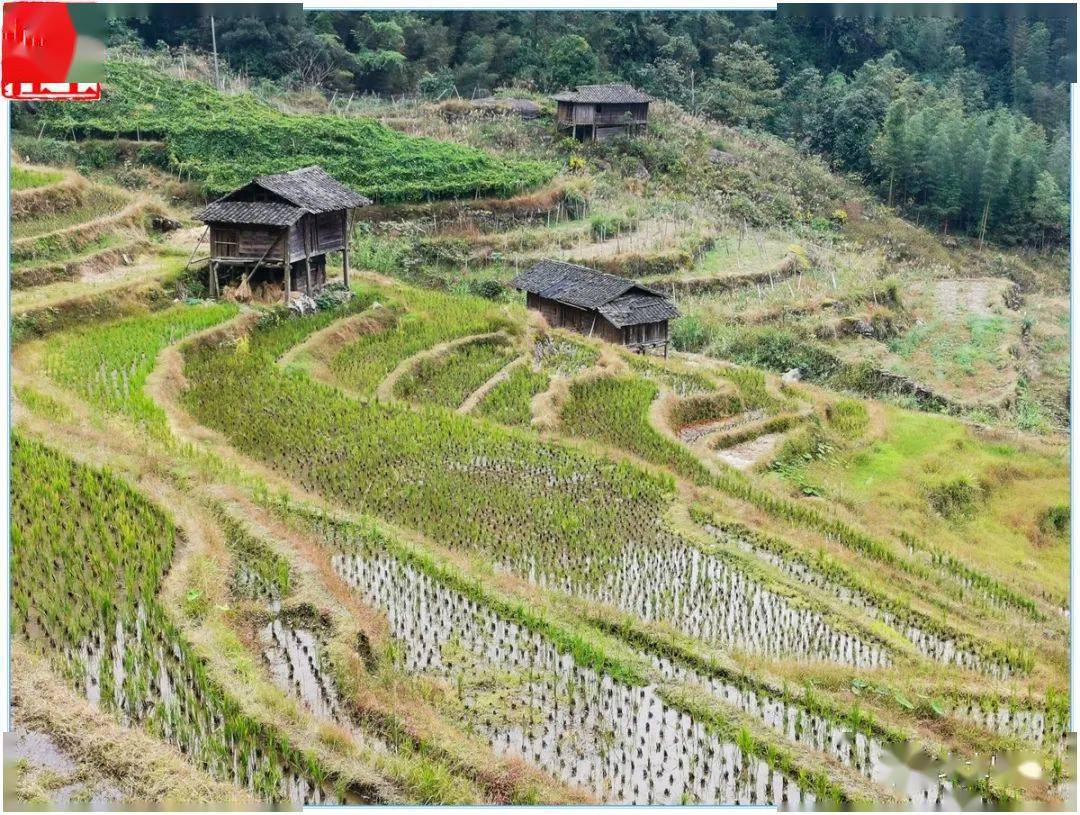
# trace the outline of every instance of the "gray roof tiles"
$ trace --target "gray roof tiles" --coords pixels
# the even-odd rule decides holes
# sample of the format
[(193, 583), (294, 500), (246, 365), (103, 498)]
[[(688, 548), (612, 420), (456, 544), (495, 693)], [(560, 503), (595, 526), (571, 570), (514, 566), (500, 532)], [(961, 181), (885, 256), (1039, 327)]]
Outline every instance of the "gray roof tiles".
[(203, 222), (265, 225), (282, 227), (292, 225), (304, 214), (305, 210), (289, 204), (273, 202), (251, 202), (218, 200), (210, 204), (195, 217)]
[(624, 83), (614, 83), (603, 85), (578, 85), (574, 91), (563, 91), (551, 97), (557, 101), (603, 104), (639, 104), (654, 101), (652, 97)]
[(680, 313), (670, 301), (656, 294), (630, 292), (600, 306), (598, 311), (615, 326), (620, 328), (626, 326), (657, 322), (678, 317)]
[(311, 166), (287, 172), (257, 177), (252, 183), (267, 190), (308, 211), (316, 214), (371, 204), (371, 200), (343, 185), (318, 166)]
[(634, 281), (578, 265), (554, 260), (544, 259), (517, 275), (509, 284), (513, 287), (536, 294), (541, 297), (579, 308), (598, 311), (618, 327), (662, 320), (678, 315), (678, 311), (662, 294)]

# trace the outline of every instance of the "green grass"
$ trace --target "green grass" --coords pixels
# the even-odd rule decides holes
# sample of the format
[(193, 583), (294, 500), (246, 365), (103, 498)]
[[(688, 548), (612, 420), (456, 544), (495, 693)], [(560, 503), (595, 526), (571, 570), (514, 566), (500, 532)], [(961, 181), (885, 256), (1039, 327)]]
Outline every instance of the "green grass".
[(124, 58), (109, 59), (106, 68), (104, 100), (92, 105), (42, 107), (41, 118), (47, 132), (64, 139), (73, 132), (83, 137), (108, 139), (118, 137), (162, 139), (166, 144), (173, 170), (201, 182), (207, 194), (216, 196), (248, 182), (253, 177), (320, 163), (331, 175), (381, 203), (483, 194), (510, 195), (551, 179), (556, 166), (540, 161), (504, 159), (470, 147), (402, 134), (372, 119), (312, 114), (287, 115), (249, 94), (223, 95), (204, 82), (176, 79), (150, 63)]
[(514, 352), (505, 341), (488, 340), (462, 345), (441, 356), (421, 360), (412, 370), (398, 381), (395, 395), (410, 402), (436, 405), (452, 409), (461, 405), (467, 397), (510, 361)]
[(1023, 561), (1028, 565), (1021, 573), (1030, 584), (1044, 586), (1063, 596), (1066, 589), (1067, 546), (1037, 545), (1042, 514), (1052, 507), (1068, 503), (1067, 462), (1061, 455), (1045, 454), (1002, 443), (982, 440), (961, 422), (954, 419), (884, 406), (885, 436), (857, 445), (827, 461), (806, 464), (803, 469), (814, 481), (826, 485), (828, 493), (860, 507), (871, 524), (887, 523), (889, 528), (906, 529), (991, 574), (1001, 573), (1003, 565)]
[(57, 170), (30, 168), (13, 165), (10, 169), (10, 182), (12, 191), (18, 191), (51, 185), (57, 182), (63, 178), (63, 173)]
[(532, 399), (548, 387), (551, 378), (545, 370), (535, 371), (527, 365), (521, 365), (513, 370), (508, 377), (492, 388), (478, 406), (477, 413), (484, 417), (508, 426), (526, 427), (530, 425), (532, 417), (531, 408)]

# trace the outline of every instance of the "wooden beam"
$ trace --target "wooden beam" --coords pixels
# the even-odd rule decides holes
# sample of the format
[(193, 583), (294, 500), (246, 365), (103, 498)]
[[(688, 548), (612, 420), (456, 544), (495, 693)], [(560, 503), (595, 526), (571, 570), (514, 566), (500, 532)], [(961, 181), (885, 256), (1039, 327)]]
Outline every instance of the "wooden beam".
[(344, 232), (343, 253), (343, 281), (346, 288), (349, 288), (349, 255), (350, 233), (350, 211), (345, 209), (343, 215), (343, 228)]
[(211, 298), (217, 299), (220, 295), (217, 265), (212, 259), (209, 268), (208, 282)]
[(291, 278), (291, 269), (289, 243), (288, 232), (283, 250), (283, 267), (284, 271), (283, 278), (284, 301), (287, 306), (290, 300)]
[(306, 292), (308, 297), (313, 297), (310, 257), (310, 248), (308, 244), (308, 229), (305, 227), (304, 234), (305, 273), (306, 279)]
[[(207, 235), (210, 229), (210, 225), (207, 225), (194, 247), (186, 265), (185, 266), (185, 270), (189, 269), (197, 251), (203, 240)], [(211, 248), (211, 256), (212, 254), (212, 246)]]

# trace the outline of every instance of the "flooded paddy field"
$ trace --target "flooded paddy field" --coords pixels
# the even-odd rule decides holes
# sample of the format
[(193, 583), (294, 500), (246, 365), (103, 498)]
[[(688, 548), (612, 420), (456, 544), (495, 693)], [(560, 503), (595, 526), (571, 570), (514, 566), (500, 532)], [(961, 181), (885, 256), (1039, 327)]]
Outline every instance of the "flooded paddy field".
[(333, 526), (332, 541), (341, 551), (333, 557), (334, 568), (365, 600), (385, 613), (392, 633), (402, 644), (401, 658), (407, 670), (444, 679), (456, 693), (466, 725), (485, 736), (494, 751), (518, 755), (607, 802), (640, 803), (724, 802), (809, 807), (816, 796), (766, 761), (664, 701), (653, 686), (632, 684), (580, 663), (537, 632), (486, 607), (483, 603), (443, 584), (412, 563), (401, 560), (381, 546)]
[(706, 524), (705, 529), (718, 540), (753, 554), (777, 569), (804, 584), (824, 590), (844, 603), (860, 610), (898, 631), (913, 644), (918, 651), (929, 659), (977, 671), (996, 678), (1006, 678), (1012, 672), (1007, 664), (987, 657), (956, 636), (945, 636), (918, 623), (919, 616), (908, 610), (906, 618), (885, 606), (867, 592), (827, 574), (791, 553), (781, 554), (776, 545), (768, 546), (762, 538)]
[[(209, 677), (204, 664), (187, 645), (154, 596), (169, 562), (177, 532), (168, 519), (153, 505), (110, 474), (79, 465), (41, 444), (14, 436), (13, 462), (27, 484), (29, 472), (44, 473), (68, 486), (69, 493), (87, 512), (66, 535), (59, 531), (72, 517), (59, 506), (60, 496), (15, 488), (12, 509), (28, 532), (17, 535), (13, 567), (14, 626), (17, 633), (55, 663), (63, 675), (94, 705), (114, 713), (121, 725), (139, 725), (178, 749), (185, 757), (211, 775), (252, 791), (259, 797), (296, 804), (342, 802), (361, 795), (338, 789), (267, 726), (248, 718)], [(39, 551), (30, 554), (22, 534), (32, 535)], [(68, 546), (72, 531), (80, 546)]]

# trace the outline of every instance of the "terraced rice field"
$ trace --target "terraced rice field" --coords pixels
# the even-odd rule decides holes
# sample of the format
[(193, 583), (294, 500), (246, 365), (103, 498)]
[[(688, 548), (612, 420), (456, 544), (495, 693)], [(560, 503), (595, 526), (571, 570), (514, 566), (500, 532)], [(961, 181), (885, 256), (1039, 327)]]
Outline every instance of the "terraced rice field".
[[(1018, 804), (1065, 808), (1076, 746), (1067, 734), (1067, 625), (1060, 582), (1034, 592), (1025, 574), (973, 551), (964, 518), (932, 515), (937, 493), (914, 493), (890, 530), (820, 473), (841, 454), (866, 474), (889, 475), (909, 416), (692, 355), (648, 359), (539, 325), (516, 304), (414, 287), (357, 271), (350, 300), (301, 318), (271, 306), (191, 301), (162, 293), (69, 322), (35, 323), (16, 339), (14, 378), (12, 605), (14, 637), (56, 680), (116, 726), (145, 734), (205, 782), (266, 803), (722, 803), (798, 809), (860, 807), (997, 809)], [(982, 437), (949, 418), (919, 415), (981, 462), (1013, 461), (1014, 470), (992, 470), (1001, 483), (1049, 495), (1009, 519), (1037, 528), (1045, 547), (1022, 551), (999, 535), (992, 545), (1053, 574), (1053, 501), (1068, 471), (1053, 450)], [(86, 190), (77, 204), (20, 221), (20, 241), (88, 222), (102, 202)], [(717, 454), (773, 434), (774, 450), (740, 474)], [(105, 773), (110, 796), (126, 796), (130, 781)], [(71, 180), (63, 174), (32, 179), (31, 192)], [(156, 270), (178, 259), (167, 253), (149, 260)], [(20, 732), (44, 730), (40, 712)]]

